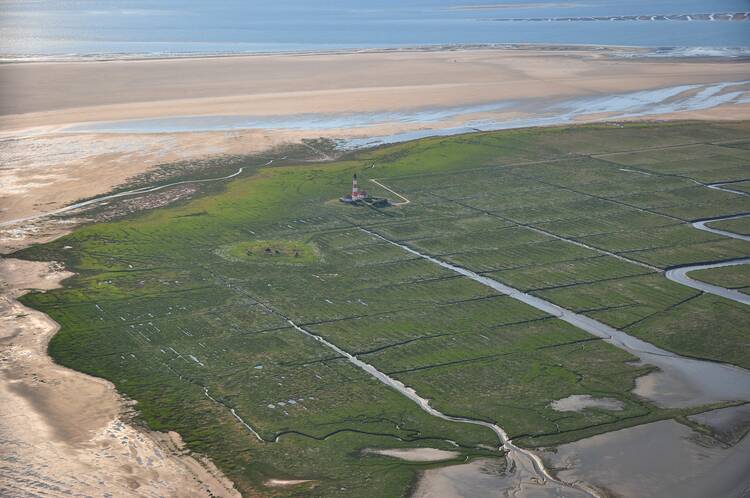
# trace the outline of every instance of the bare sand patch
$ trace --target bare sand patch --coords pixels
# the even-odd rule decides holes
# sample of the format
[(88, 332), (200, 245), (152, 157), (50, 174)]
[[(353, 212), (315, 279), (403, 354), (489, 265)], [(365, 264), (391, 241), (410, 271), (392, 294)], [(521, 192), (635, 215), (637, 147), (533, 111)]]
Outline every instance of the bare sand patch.
[(561, 412), (568, 412), (572, 411), (577, 412), (591, 408), (597, 408), (606, 410), (619, 411), (624, 408), (624, 404), (619, 400), (611, 398), (596, 398), (589, 395), (572, 395), (565, 398), (553, 401), (550, 405), (552, 409)]
[(33, 243), (43, 243), (54, 240), (67, 233), (84, 220), (75, 218), (61, 220), (46, 218), (42, 218), (31, 222), (16, 223), (6, 226), (0, 225), (0, 255), (8, 254), (27, 247)]
[(264, 485), (268, 487), (289, 487), (311, 482), (315, 482), (312, 480), (291, 480), (273, 479), (265, 481)]
[(407, 461), (420, 462), (425, 462), (449, 460), (458, 457), (460, 453), (453, 451), (449, 451), (430, 448), (399, 448), (397, 449), (365, 449), (362, 453), (369, 454), (374, 454), (392, 457)]

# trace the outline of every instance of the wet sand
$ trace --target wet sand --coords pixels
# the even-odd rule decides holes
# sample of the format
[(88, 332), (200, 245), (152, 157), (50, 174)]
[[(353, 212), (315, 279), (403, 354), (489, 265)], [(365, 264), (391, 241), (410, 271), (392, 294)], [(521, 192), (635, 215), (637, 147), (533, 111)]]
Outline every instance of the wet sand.
[(750, 403), (742, 405), (715, 410), (709, 412), (693, 415), (688, 417), (689, 420), (696, 422), (710, 429), (716, 439), (728, 445), (734, 445), (740, 441), (747, 435), (750, 430)]
[(544, 486), (513, 468), (506, 468), (501, 460), (480, 459), (469, 463), (427, 470), (423, 472), (414, 492), (411, 498), (474, 498), (478, 497), (495, 498), (590, 498), (592, 495), (573, 488)]
[(464, 465), (457, 465), (436, 469), (428, 470), (422, 473), (422, 477), (414, 493), (412, 498), (449, 498), (471, 496), (504, 496), (499, 491), (498, 482), (502, 480), (506, 474), (504, 465), (498, 460), (478, 460)]
[(707, 436), (702, 436), (685, 426), (670, 420), (645, 425), (596, 436), (577, 442), (559, 446), (555, 453), (546, 453), (545, 458), (551, 467), (560, 469), (557, 474), (562, 478), (571, 481), (582, 480), (608, 492), (611, 496), (650, 497), (678, 496), (684, 498), (704, 498), (710, 496), (733, 498), (747, 497), (750, 489), (750, 438), (745, 438), (735, 446), (727, 448)]
[[(750, 438), (740, 438), (750, 427), (750, 404), (707, 412), (689, 418), (713, 429), (713, 437), (702, 434), (671, 420), (658, 422), (604, 434), (560, 446), (542, 454), (548, 466), (564, 481), (584, 483), (594, 487), (599, 496), (651, 498), (674, 496), (685, 498), (704, 498), (710, 496), (733, 498), (744, 498), (750, 494)], [(452, 498), (482, 496), (491, 497), (566, 497), (580, 496), (577, 490), (552, 490), (519, 480), (513, 469), (504, 469), (499, 463), (488, 460), (480, 460), (469, 463), (423, 471), (414, 498)]]
[(129, 409), (109, 382), (69, 370), (53, 363), (46, 351), (48, 341), (58, 328), (57, 324), (44, 314), (23, 306), (15, 299), (27, 289), (53, 289), (70, 274), (50, 264), (7, 259), (0, 259), (0, 443), (3, 449), (0, 461), (0, 496), (43, 496), (80, 495), (99, 496), (105, 490), (115, 496), (239, 496), (231, 484), (210, 462), (183, 455), (179, 435), (146, 432), (127, 423), (125, 416)]
[(609, 58), (599, 49), (549, 50), (542, 48), (426, 51), (391, 51), (347, 54), (275, 55), (159, 60), (4, 64), (1, 68), (0, 129), (4, 130), (94, 121), (186, 115), (280, 114), (392, 110), (434, 106), (454, 106), (502, 100), (617, 93), (686, 84), (745, 80), (748, 74), (748, 62), (662, 60), (657, 63), (640, 59)]

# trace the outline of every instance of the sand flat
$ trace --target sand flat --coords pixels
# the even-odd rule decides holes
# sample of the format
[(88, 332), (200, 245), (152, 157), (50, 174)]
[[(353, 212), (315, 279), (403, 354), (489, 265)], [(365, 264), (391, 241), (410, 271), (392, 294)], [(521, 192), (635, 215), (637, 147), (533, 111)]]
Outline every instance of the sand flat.
[(542, 98), (624, 92), (686, 84), (745, 80), (749, 73), (750, 63), (724, 60), (704, 61), (623, 59), (607, 57), (600, 50), (546, 50), (540, 49), (499, 49), (432, 51), (402, 51), (307, 55), (299, 54), (153, 60), (21, 63), (0, 65), (0, 129), (5, 130), (93, 121), (185, 115), (246, 114), (276, 114), (394, 110), (410, 107), (459, 105), (509, 99)]
[(750, 444), (750, 439), (746, 438), (732, 447), (724, 447), (712, 439), (699, 434), (673, 420), (666, 420), (603, 434), (559, 446), (545, 457), (552, 467), (558, 468), (558, 476), (570, 482), (581, 480), (604, 491), (606, 496), (627, 496), (650, 497), (676, 496), (697, 498), (710, 496), (743, 497), (750, 491), (750, 461), (746, 457)]

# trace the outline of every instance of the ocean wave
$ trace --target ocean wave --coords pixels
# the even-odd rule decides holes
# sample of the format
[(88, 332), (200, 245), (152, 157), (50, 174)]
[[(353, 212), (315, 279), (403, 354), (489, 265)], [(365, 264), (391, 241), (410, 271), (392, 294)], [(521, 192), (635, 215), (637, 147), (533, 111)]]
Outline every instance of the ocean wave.
[(616, 57), (631, 58), (703, 58), (707, 57), (716, 58), (743, 58), (750, 57), (750, 48), (746, 47), (662, 47), (643, 52), (637, 52), (639, 51), (614, 53), (612, 55)]
[(0, 54), (0, 63), (46, 62), (72, 62), (95, 61), (136, 60), (145, 59), (164, 59), (187, 58), (214, 57), (245, 55), (257, 54), (261, 55), (261, 52), (141, 52), (135, 52), (131, 53), (77, 53), (55, 54)]
[(675, 47), (631, 47), (563, 43), (559, 44), (541, 43), (456, 43), (454, 44), (436, 44), (360, 47), (345, 47), (321, 49), (246, 50), (226, 51), (198, 51), (176, 52), (159, 51), (149, 52), (38, 54), (0, 54), (0, 63), (60, 62), (111, 61), (205, 58), (297, 54), (301, 55), (400, 52), (427, 52), (457, 50), (528, 50), (541, 49), (590, 50), (605, 51), (607, 56), (618, 58), (697, 58), (701, 57), (730, 58), (750, 57), (750, 47), (679, 46)]
[(620, 22), (636, 21), (641, 22), (664, 21), (704, 21), (708, 22), (721, 21), (745, 21), (750, 20), (750, 12), (736, 12), (732, 13), (705, 13), (683, 14), (633, 15), (599, 16), (544, 17), (500, 18), (489, 19), (492, 21), (509, 22), (607, 22), (613, 21)]

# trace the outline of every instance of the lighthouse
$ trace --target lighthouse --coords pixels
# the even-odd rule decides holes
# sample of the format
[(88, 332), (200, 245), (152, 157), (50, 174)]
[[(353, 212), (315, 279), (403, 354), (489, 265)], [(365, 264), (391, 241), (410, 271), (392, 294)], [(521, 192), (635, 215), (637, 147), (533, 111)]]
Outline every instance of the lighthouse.
[[(363, 203), (372, 206), (380, 206), (389, 204), (386, 199), (371, 198), (365, 190), (359, 191), (357, 175), (353, 174), (351, 192), (341, 197), (339, 201), (349, 204), (360, 205)], [(385, 204), (382, 202), (385, 201)]]
[(353, 175), (352, 186), (351, 197), (352, 201), (356, 201), (361, 199), (360, 198), (365, 196), (360, 194), (358, 188), (357, 175), (355, 174)]

